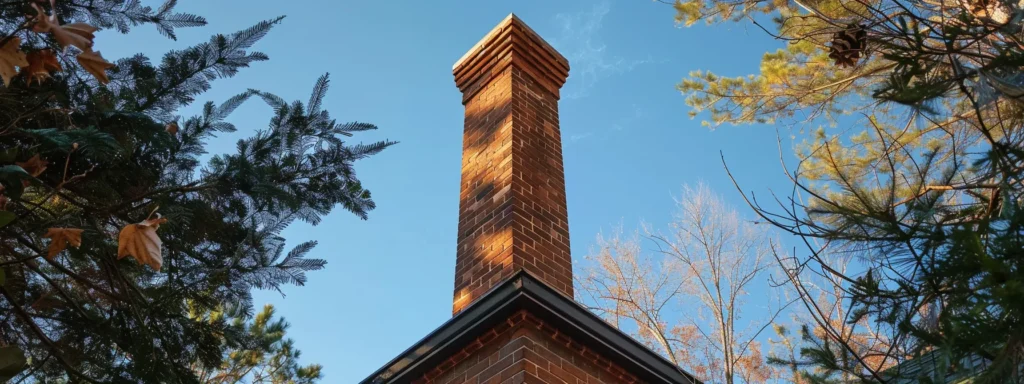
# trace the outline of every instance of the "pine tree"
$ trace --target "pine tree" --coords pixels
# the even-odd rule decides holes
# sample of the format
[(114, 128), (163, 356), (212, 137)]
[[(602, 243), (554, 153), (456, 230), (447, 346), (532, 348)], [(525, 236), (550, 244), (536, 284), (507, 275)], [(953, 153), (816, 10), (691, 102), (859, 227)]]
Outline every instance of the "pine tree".
[[(1024, 9), (1019, 2), (975, 0), (760, 1), (676, 0), (677, 19), (683, 23), (736, 21), (754, 24), (785, 43), (784, 48), (763, 55), (760, 74), (729, 79), (699, 71), (679, 85), (695, 113), (710, 112), (709, 125), (763, 123), (789, 127), (796, 138), (798, 160), (785, 174), (795, 183), (793, 196), (772, 196), (772, 204), (748, 194), (749, 202), (765, 221), (798, 236), (806, 246), (794, 259), (777, 253), (791, 285), (801, 296), (813, 321), (802, 335), (801, 356), (780, 363), (801, 367), (809, 382), (940, 382), (970, 376), (977, 382), (1024, 382), (1024, 214), (1020, 209), (1024, 192), (1024, 70)], [(813, 279), (833, 276), (847, 309), (839, 324), (814, 303)], [(852, 336), (860, 333), (869, 324), (887, 346), (882, 351), (862, 348)], [(856, 267), (841, 272), (832, 261), (837, 258), (857, 260)], [(838, 324), (849, 325), (852, 331), (844, 333)]]
[[(305, 283), (307, 272), (323, 268), (326, 261), (304, 257), (316, 244), (312, 241), (287, 249), (280, 232), (296, 219), (313, 225), (339, 205), (364, 220), (375, 204), (355, 174), (354, 163), (394, 144), (391, 140), (358, 145), (345, 141), (356, 132), (377, 128), (365, 122), (339, 123), (321, 108), (329, 82), (326, 74), (317, 81), (308, 102), (287, 102), (270, 93), (251, 89), (218, 104), (206, 103), (198, 115), (182, 119), (175, 113), (209, 88), (213, 80), (229, 77), (268, 56), (250, 49), (282, 18), (264, 21), (230, 35), (214, 35), (208, 42), (168, 53), (157, 63), (140, 54), (108, 64), (99, 52), (104, 42), (93, 40), (96, 27), (126, 32), (148, 23), (173, 40), (176, 28), (204, 25), (203, 17), (173, 12), (174, 0), (153, 9), (134, 0), (0, 0), (0, 71), (5, 80), (0, 93), (0, 379), (16, 376), (13, 383), (31, 377), (40, 382), (200, 383), (195, 366), (218, 367), (227, 348), (254, 342), (224, 318), (212, 321), (197, 314), (228, 310), (252, 316), (251, 291)], [(252, 134), (238, 142), (234, 153), (217, 154), (204, 163), (206, 142), (217, 134), (237, 130), (227, 119), (232, 111), (251, 98), (262, 99), (275, 113), (267, 129), (243, 128)]]
[(285, 338), (289, 325), (282, 317), (275, 318), (275, 311), (272, 305), (266, 305), (260, 313), (250, 319), (244, 313), (234, 312), (209, 312), (203, 316), (206, 321), (213, 322), (230, 319), (232, 331), (245, 334), (246, 343), (232, 346), (226, 351), (223, 361), (217, 366), (207, 367), (196, 364), (195, 367), (203, 384), (243, 383), (260, 384), (315, 384), (322, 378), (322, 366), (315, 364), (302, 366), (297, 363), (301, 354), (291, 339)]

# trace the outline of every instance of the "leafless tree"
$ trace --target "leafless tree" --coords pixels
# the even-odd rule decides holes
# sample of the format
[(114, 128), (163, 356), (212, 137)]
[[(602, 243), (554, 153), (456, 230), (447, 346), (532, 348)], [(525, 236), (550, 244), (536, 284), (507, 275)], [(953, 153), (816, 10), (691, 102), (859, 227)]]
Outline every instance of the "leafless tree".
[[(740, 218), (737, 212), (702, 183), (694, 188), (686, 187), (678, 202), (678, 212), (666, 235), (646, 228), (625, 239), (620, 228), (610, 239), (598, 236), (599, 249), (587, 258), (588, 262), (577, 276), (581, 299), (616, 326), (634, 332), (637, 337), (678, 365), (710, 383), (762, 383), (771, 380), (775, 374), (762, 355), (758, 336), (782, 313), (781, 296), (765, 292), (766, 319), (742, 314), (745, 305), (761, 305), (747, 302), (756, 294), (753, 289), (767, 286), (765, 273), (776, 261), (771, 258), (770, 233)], [(655, 245), (646, 253), (640, 243), (643, 238)]]
[[(775, 324), (775, 332), (779, 339), (769, 339), (772, 349), (769, 355), (769, 362), (779, 366), (789, 366), (787, 376), (790, 381), (799, 384), (807, 382), (799, 371), (807, 371), (826, 377), (828, 373), (810, 364), (805, 352), (800, 352), (808, 347), (828, 352), (835, 356), (841, 366), (863, 366), (874, 372), (882, 372), (905, 360), (908, 355), (905, 345), (893, 342), (896, 338), (892, 328), (870, 316), (861, 316), (849, 308), (851, 300), (851, 285), (846, 276), (855, 273), (851, 267), (856, 265), (850, 252), (820, 253), (830, 268), (822, 268), (817, 264), (800, 263), (797, 258), (780, 256), (776, 247), (776, 259), (782, 270), (781, 278), (773, 279), (771, 284), (786, 288), (785, 294), (802, 303), (791, 312), (793, 323), (800, 329), (795, 332), (780, 323)], [(854, 382), (858, 378), (847, 372), (836, 373), (843, 382)]]

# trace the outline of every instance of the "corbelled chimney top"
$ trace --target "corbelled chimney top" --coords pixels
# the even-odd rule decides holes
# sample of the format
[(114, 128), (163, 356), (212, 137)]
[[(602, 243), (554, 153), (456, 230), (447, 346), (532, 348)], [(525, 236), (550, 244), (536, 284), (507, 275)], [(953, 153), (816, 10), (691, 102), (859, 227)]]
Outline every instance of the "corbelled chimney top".
[(457, 87), (464, 93), (464, 103), (476, 93), (468, 88), (478, 81), (481, 77), (492, 76), (514, 61), (512, 56), (519, 56), (518, 65), (529, 72), (546, 88), (558, 97), (558, 91), (567, 79), (569, 68), (569, 62), (547, 42), (514, 14), (510, 14), (459, 59), (453, 66)]
[(465, 121), (455, 286), (453, 312), (458, 313), (492, 288), (522, 270), (528, 271), (554, 289), (571, 298), (572, 285), (565, 189), (558, 115), (559, 90), (568, 77), (568, 61), (517, 17), (510, 14), (456, 63), (453, 69), (456, 84), (463, 94)]

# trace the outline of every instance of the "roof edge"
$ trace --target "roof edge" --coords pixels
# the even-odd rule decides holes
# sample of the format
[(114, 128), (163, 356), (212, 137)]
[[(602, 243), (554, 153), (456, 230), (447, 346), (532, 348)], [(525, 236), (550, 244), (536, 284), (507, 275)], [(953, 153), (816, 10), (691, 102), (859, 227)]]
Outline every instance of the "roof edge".
[(485, 332), (517, 311), (523, 309), (555, 326), (575, 340), (598, 352), (624, 369), (651, 384), (701, 384), (698, 379), (674, 365), (666, 359), (590, 312), (574, 301), (549, 287), (527, 271), (522, 270), (494, 288), (478, 300), (363, 380), (360, 384), (386, 384), (411, 382), (455, 353), (477, 336)]

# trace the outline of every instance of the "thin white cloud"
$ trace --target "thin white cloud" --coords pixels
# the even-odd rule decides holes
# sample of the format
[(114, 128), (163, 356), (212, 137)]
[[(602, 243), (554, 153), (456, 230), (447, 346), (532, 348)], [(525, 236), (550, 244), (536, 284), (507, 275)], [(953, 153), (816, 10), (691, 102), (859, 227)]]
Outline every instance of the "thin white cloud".
[(586, 132), (588, 133), (580, 134), (574, 134), (570, 136), (570, 140), (571, 142), (575, 142), (589, 137), (594, 133), (591, 132)]
[(648, 115), (645, 109), (635, 104), (632, 105), (633, 114), (616, 120), (612, 124), (612, 130), (617, 131), (630, 128), (636, 123), (647, 118)]
[(634, 128), (640, 124), (646, 124), (650, 117), (648, 111), (644, 108), (636, 104), (632, 104), (629, 112), (614, 120), (606, 127), (597, 131), (589, 131), (582, 133), (568, 135), (568, 141), (565, 145), (572, 145), (585, 139), (601, 141), (618, 134), (617, 131), (629, 130)]
[(640, 65), (654, 62), (649, 58), (641, 60), (629, 59), (610, 54), (606, 45), (599, 34), (605, 17), (610, 12), (610, 3), (606, 0), (594, 6), (591, 10), (571, 13), (559, 13), (555, 17), (561, 31), (556, 39), (552, 40), (552, 45), (568, 59), (570, 64), (570, 76), (562, 91), (563, 98), (576, 99), (587, 96), (598, 83), (607, 77), (628, 72)]

